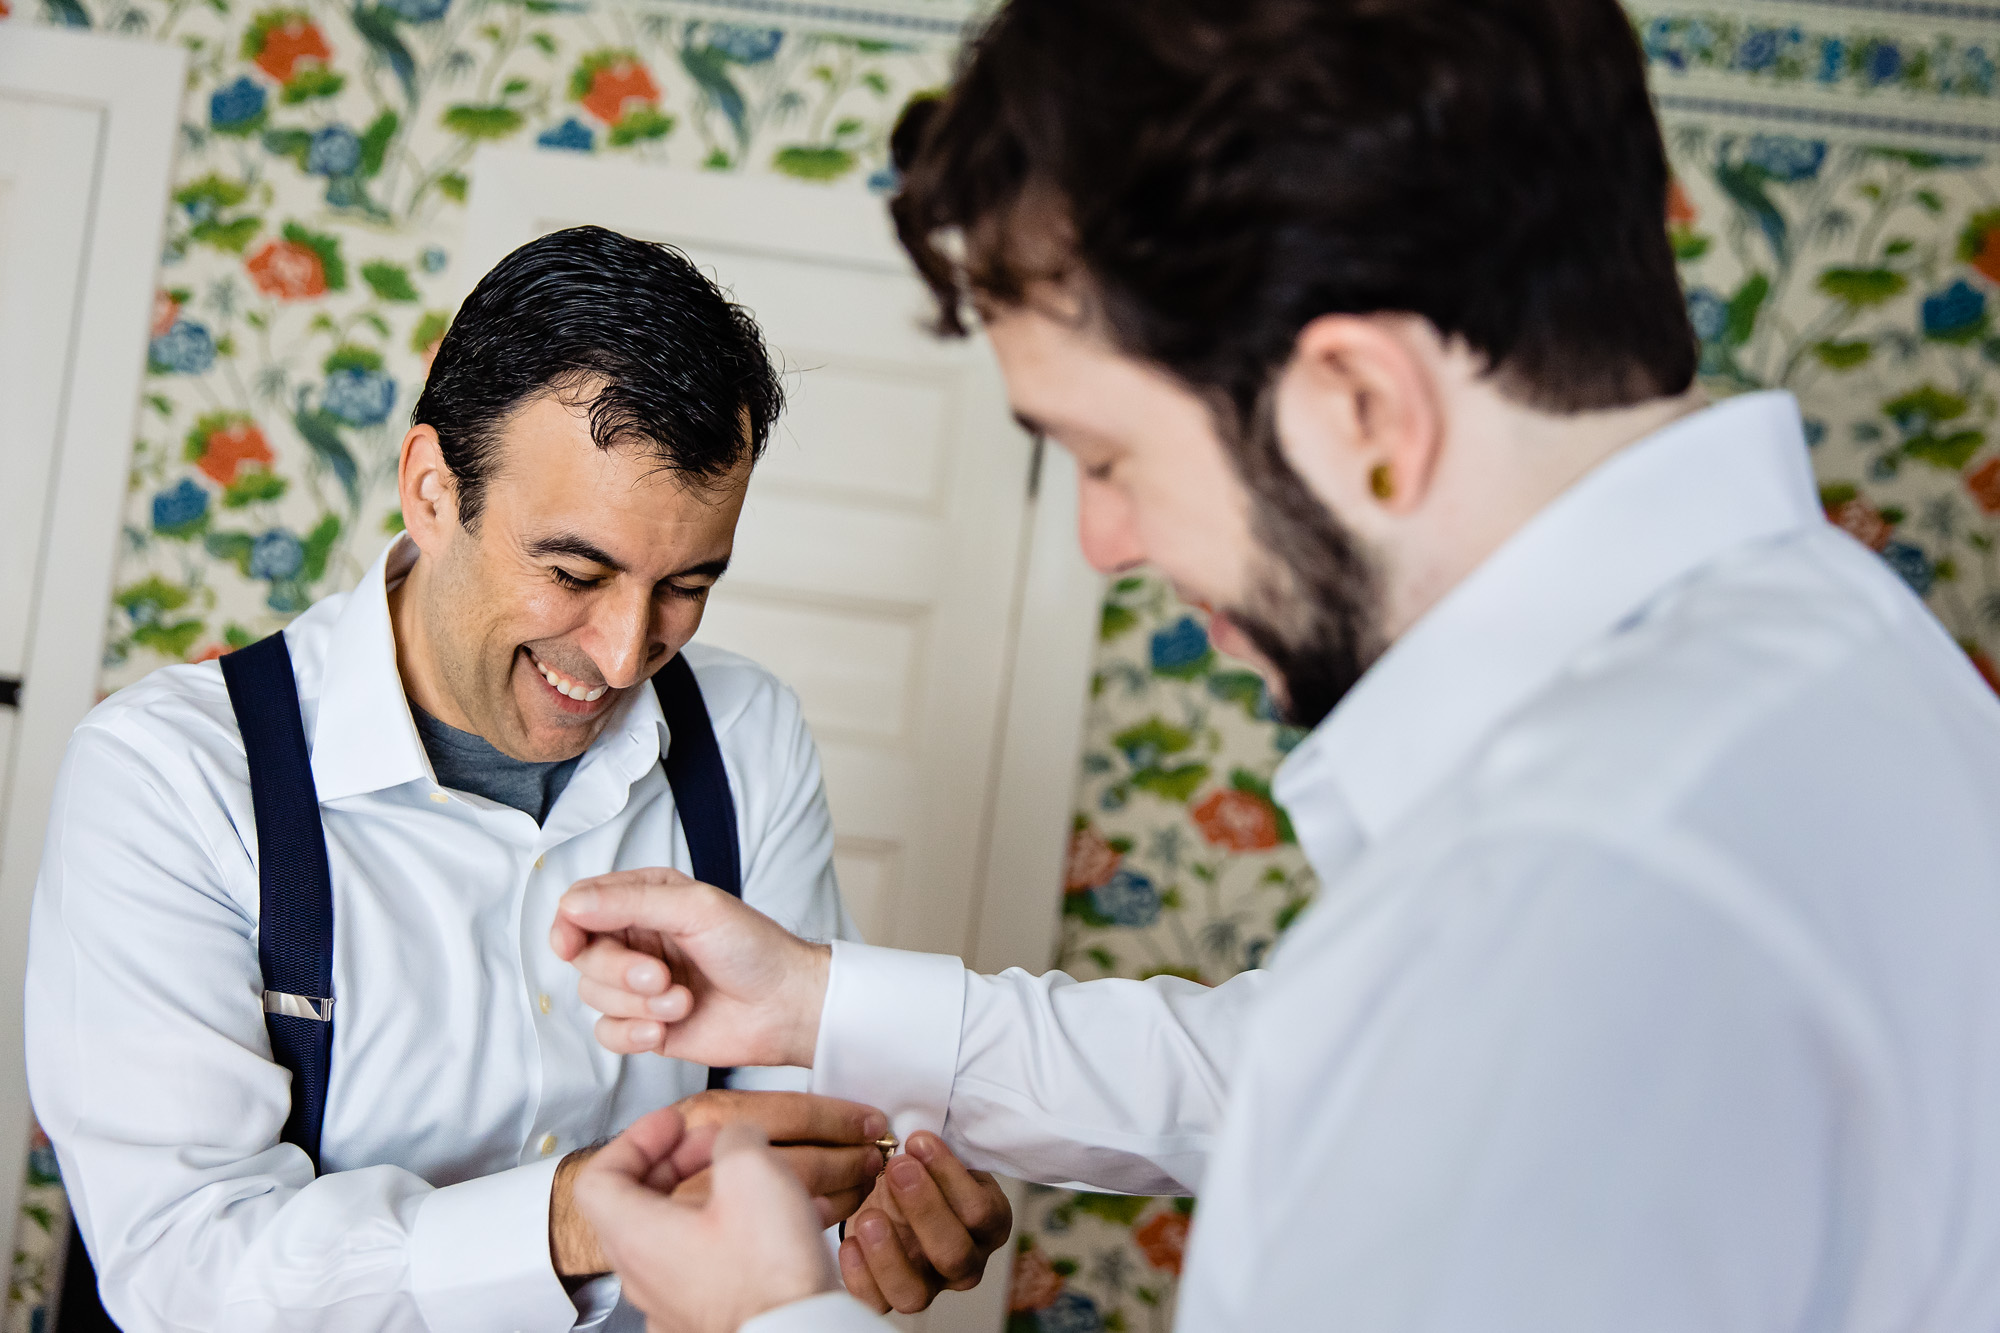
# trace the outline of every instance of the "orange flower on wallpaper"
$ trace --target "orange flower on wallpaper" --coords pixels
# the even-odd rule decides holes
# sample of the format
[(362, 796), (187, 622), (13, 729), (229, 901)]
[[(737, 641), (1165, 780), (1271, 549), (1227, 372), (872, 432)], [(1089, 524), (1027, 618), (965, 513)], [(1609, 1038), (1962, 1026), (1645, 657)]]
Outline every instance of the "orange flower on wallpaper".
[(1988, 280), (2000, 284), (2000, 208), (1980, 213), (1972, 218), (1960, 238), (1958, 250), (1960, 257)]
[(2000, 456), (1995, 456), (1966, 474), (1966, 485), (1978, 507), (1988, 515), (2000, 515)]
[(1086, 827), (1075, 831), (1070, 842), (1065, 873), (1065, 891), (1071, 893), (1085, 892), (1107, 883), (1117, 871), (1122, 859), (1121, 854), (1094, 830)]
[(265, 437), (254, 421), (239, 419), (209, 433), (197, 465), (199, 469), (219, 484), (226, 487), (235, 481), (243, 465), (249, 463), (267, 467), (273, 461), (274, 455)]
[(1065, 1280), (1039, 1248), (1032, 1247), (1017, 1253), (1009, 1295), (1009, 1309), (1012, 1314), (1043, 1309), (1053, 1304), (1064, 1288)]
[(1153, 1266), (1178, 1276), (1181, 1272), (1185, 1246), (1190, 1224), (1190, 1217), (1177, 1209), (1170, 1209), (1157, 1215), (1134, 1230), (1133, 1238), (1138, 1247)]
[(262, 49), (256, 54), (254, 63), (267, 74), (282, 83), (292, 78), (301, 62), (309, 60), (323, 65), (331, 59), (332, 51), (317, 27), (304, 13), (286, 12), (262, 32)]
[(1697, 220), (1697, 212), (1677, 178), (1670, 178), (1668, 191), (1666, 219), (1670, 226), (1689, 226)]
[(1208, 842), (1239, 852), (1264, 850), (1277, 846), (1280, 840), (1280, 831), (1276, 813), (1270, 803), (1249, 792), (1231, 789), (1216, 792), (1192, 810), (1191, 816)]
[(1891, 538), (1894, 529), (1881, 512), (1865, 499), (1855, 496), (1829, 506), (1826, 510), (1828, 519), (1877, 552), (1884, 550)]
[(171, 329), (181, 313), (182, 304), (173, 293), (163, 290), (156, 292), (149, 334), (154, 338), (164, 337)]
[(635, 102), (644, 107), (656, 104), (660, 96), (659, 89), (646, 66), (633, 58), (624, 58), (602, 65), (591, 72), (588, 92), (579, 99), (590, 114), (607, 125), (617, 124)]
[(257, 288), (269, 295), (286, 300), (304, 299), (321, 295), (328, 289), (321, 256), (310, 247), (290, 240), (272, 240), (261, 247), (245, 264)]

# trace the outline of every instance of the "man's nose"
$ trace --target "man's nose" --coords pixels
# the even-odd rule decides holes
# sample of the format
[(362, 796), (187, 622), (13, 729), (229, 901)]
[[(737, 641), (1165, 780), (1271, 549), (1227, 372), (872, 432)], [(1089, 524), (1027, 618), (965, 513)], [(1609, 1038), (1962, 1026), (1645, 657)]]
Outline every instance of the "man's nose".
[(1105, 484), (1085, 478), (1079, 489), (1078, 531), (1081, 550), (1088, 561), (1099, 573), (1112, 574), (1127, 570), (1145, 562), (1146, 556), (1127, 498)]
[(602, 605), (593, 620), (595, 642), (590, 655), (610, 687), (616, 689), (629, 688), (643, 677), (650, 654), (655, 606), (652, 596), (615, 599)]

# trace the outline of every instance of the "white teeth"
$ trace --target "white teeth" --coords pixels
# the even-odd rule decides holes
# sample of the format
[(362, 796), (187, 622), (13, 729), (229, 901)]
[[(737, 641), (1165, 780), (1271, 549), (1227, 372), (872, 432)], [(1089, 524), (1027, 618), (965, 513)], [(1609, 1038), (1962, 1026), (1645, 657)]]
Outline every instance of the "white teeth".
[(553, 688), (567, 697), (583, 702), (592, 702), (600, 698), (606, 693), (608, 686), (589, 688), (570, 681), (531, 656), (530, 661), (549, 684)]

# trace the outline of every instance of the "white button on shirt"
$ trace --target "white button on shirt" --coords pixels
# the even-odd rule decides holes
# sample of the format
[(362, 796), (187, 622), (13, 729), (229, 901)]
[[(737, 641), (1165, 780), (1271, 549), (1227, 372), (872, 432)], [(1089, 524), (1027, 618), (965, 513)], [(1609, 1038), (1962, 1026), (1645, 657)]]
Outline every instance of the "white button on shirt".
[[(1400, 640), (1285, 764), (1276, 785), (1324, 887), (1265, 970), (1220, 985), (968, 975), (954, 961), (836, 944), (813, 1081), (817, 1092), (877, 1099), (903, 1126), (929, 1123), (975, 1166), (1131, 1192), (1200, 1192), (1177, 1318), (1185, 1330), (1341, 1328), (1380, 1333), (1996, 1329), (2000, 1308), (2000, 705), (1918, 601), (1877, 558), (1821, 519), (1793, 400), (1770, 394), (1739, 398), (1678, 422), (1601, 465), (1540, 514)], [(844, 1295), (829, 1295), (752, 1320), (751, 1333), (883, 1327)]]
[[(550, 1267), (547, 1199), (560, 1148), (588, 1144), (705, 1085), (704, 1069), (650, 1056), (618, 1059), (597, 1046), (571, 970), (546, 944), (556, 901), (574, 880), (618, 868), (692, 865), (659, 760), (665, 727), (652, 689), (639, 689), (583, 757), (546, 823), (480, 796), (438, 791), (398, 678), (385, 589), (415, 560), (406, 540), (388, 550), (355, 591), (320, 602), (288, 628), (333, 874), (337, 1016), (321, 1176), (279, 1134), (289, 1108), (289, 1074), (269, 1061), (255, 938), (259, 898), (255, 828), (243, 752), (217, 665), (167, 667), (109, 698), (76, 731), (56, 791), (30, 931), (26, 1047), (33, 1098), (98, 1266), (109, 1313), (129, 1333), (171, 1329), (343, 1329), (542, 1333), (575, 1325), (579, 1303), (602, 1314), (616, 1290), (571, 1299)], [(831, 871), (832, 837), (816, 753), (793, 694), (745, 659), (693, 645), (687, 651), (711, 714), (737, 806), (746, 900), (806, 936), (853, 937)], [(738, 1086), (803, 1086), (800, 1071), (739, 1071)]]

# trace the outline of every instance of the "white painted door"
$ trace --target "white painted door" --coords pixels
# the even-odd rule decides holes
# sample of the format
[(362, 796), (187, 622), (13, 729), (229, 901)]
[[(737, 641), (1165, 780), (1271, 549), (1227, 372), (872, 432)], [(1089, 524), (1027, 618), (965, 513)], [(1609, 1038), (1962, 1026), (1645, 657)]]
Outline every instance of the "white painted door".
[(0, 26), (0, 834), (0, 1217), (14, 1223), (30, 1114), (23, 1066), (21, 1001), (27, 919), (51, 789), (68, 735), (95, 700), (116, 542), (139, 393), (186, 54), (147, 42), (46, 29), (15, 19)]
[(52, 477), (78, 312), (76, 302), (103, 116), (99, 108), (59, 104), (0, 89), (0, 473), (8, 482), (0, 491), (0, 809), (4, 809), (9, 786), (19, 687), (25, 667), (30, 616), (44, 544)]
[[(755, 314), (785, 372), (789, 404), (751, 486), (730, 572), (713, 597), (699, 638), (752, 656), (796, 688), (824, 759), (842, 891), (870, 941), (966, 956), (988, 971), (1019, 963), (1039, 971), (1050, 965), (1101, 582), (1084, 565), (1074, 537), (1074, 476), (1066, 456), (1039, 453), (1013, 422), (992, 357), (982, 340), (939, 341), (923, 329), (928, 300), (896, 242), (879, 198), (776, 180), (688, 173), (551, 154), (488, 151), (474, 162), (467, 237), (457, 261), (464, 290), (505, 254), (538, 234), (586, 222), (679, 246)], [(1000, 1328), (1010, 1258), (1003, 1250), (978, 1293), (950, 1295), (914, 1326), (933, 1332)]]

